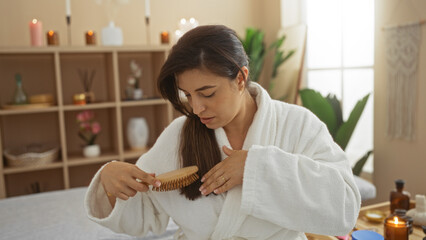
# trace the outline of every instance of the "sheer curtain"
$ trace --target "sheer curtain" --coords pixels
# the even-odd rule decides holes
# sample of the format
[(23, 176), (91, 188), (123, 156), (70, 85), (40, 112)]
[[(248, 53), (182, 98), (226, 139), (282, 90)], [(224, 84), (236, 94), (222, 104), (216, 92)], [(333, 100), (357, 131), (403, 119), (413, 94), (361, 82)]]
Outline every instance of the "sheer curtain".
[[(344, 120), (346, 120), (357, 101), (370, 92), (370, 97), (346, 150), (352, 165), (369, 150), (373, 149), (373, 121), (374, 53), (374, 1), (368, 0), (306, 0), (304, 3), (305, 15), (308, 28), (307, 53), (307, 87), (314, 89), (325, 95), (330, 93), (334, 94), (341, 100)], [(364, 167), (364, 171), (373, 172), (372, 156)]]

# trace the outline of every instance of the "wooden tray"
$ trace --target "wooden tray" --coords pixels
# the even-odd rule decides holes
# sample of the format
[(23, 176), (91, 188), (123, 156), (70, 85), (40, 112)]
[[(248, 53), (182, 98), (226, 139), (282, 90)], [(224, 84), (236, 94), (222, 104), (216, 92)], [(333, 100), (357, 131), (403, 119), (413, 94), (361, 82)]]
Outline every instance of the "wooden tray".
[(11, 110), (15, 110), (32, 109), (36, 109), (45, 108), (49, 107), (53, 105), (52, 103), (39, 103), (35, 104), (31, 104), (13, 105), (3, 105), (2, 108), (4, 109)]
[[(381, 203), (380, 203), (364, 207), (361, 208), (358, 219), (356, 224), (356, 228), (359, 230), (370, 230), (375, 231), (382, 235), (383, 237), (384, 231), (384, 223), (378, 223), (370, 221), (369, 221), (365, 215), (367, 211), (378, 210), (384, 212), (385, 216), (389, 216), (390, 214), (390, 205), (389, 201)], [(413, 226), (413, 233), (409, 235), (409, 239), (412, 240), (422, 240), (425, 235), (422, 230), (421, 227), (415, 226)], [(411, 201), (410, 204), (410, 209), (415, 207), (415, 201)]]

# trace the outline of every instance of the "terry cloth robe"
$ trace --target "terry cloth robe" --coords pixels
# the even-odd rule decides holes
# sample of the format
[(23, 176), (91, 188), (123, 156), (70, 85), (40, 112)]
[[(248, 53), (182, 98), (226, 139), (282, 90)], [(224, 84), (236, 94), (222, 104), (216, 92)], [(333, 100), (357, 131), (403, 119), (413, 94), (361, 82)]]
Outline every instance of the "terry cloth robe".
[[(139, 193), (127, 200), (118, 199), (112, 210), (100, 181), (100, 169), (93, 178), (88, 190), (85, 201), (86, 210), (90, 219), (117, 232), (140, 236), (144, 235), (151, 231), (157, 234), (164, 232), (171, 217), (180, 228), (174, 238), (197, 240), (210, 239), (214, 240), (225, 239), (306, 239), (304, 232), (326, 235), (345, 235), (354, 227), (360, 207), (360, 195), (354, 180), (349, 163), (340, 147), (335, 144), (326, 127), (317, 117), (304, 108), (271, 99), (266, 91), (256, 83), (251, 83), (257, 94), (256, 101), (258, 107), (242, 148), (248, 152), (244, 170), (243, 184), (233, 188), (226, 193), (218, 195), (203, 196), (193, 201), (187, 200), (178, 190), (166, 192), (153, 192)], [(146, 172), (159, 174), (179, 168), (179, 136), (186, 117), (181, 117), (174, 120), (161, 134), (152, 148), (137, 161), (136, 165)], [(224, 128), (217, 128), (215, 133), (219, 146), (225, 145), (230, 147)], [(222, 151), (222, 160), (227, 156)]]

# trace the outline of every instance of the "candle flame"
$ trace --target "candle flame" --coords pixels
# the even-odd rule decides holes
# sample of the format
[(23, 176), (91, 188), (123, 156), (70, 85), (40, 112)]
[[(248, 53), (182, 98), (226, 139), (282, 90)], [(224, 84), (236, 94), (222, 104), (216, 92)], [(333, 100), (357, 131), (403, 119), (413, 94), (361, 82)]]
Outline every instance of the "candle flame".
[(48, 31), (49, 36), (53, 36), (54, 32), (55, 31), (49, 30), (51, 31)]
[(35, 24), (39, 21), (37, 19), (33, 19), (32, 22), (34, 24)]
[(398, 219), (395, 215), (394, 220), (395, 224), (398, 224)]
[(93, 31), (91, 30), (89, 30), (88, 33), (89, 36), (92, 36), (93, 35)]

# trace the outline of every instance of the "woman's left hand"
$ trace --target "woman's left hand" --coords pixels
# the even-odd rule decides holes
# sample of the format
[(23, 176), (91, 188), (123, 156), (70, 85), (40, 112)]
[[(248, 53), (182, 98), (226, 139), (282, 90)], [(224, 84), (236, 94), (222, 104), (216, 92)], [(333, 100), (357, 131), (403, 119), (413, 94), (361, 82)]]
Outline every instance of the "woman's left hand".
[(216, 165), (208, 172), (202, 177), (201, 181), (203, 183), (199, 190), (201, 191), (202, 195), (207, 195), (213, 192), (216, 194), (220, 194), (225, 192), (238, 185), (241, 185), (243, 181), (244, 169), (245, 163), (247, 156), (248, 151), (244, 150), (233, 150), (223, 145), (222, 149), (228, 157), (221, 162)]

